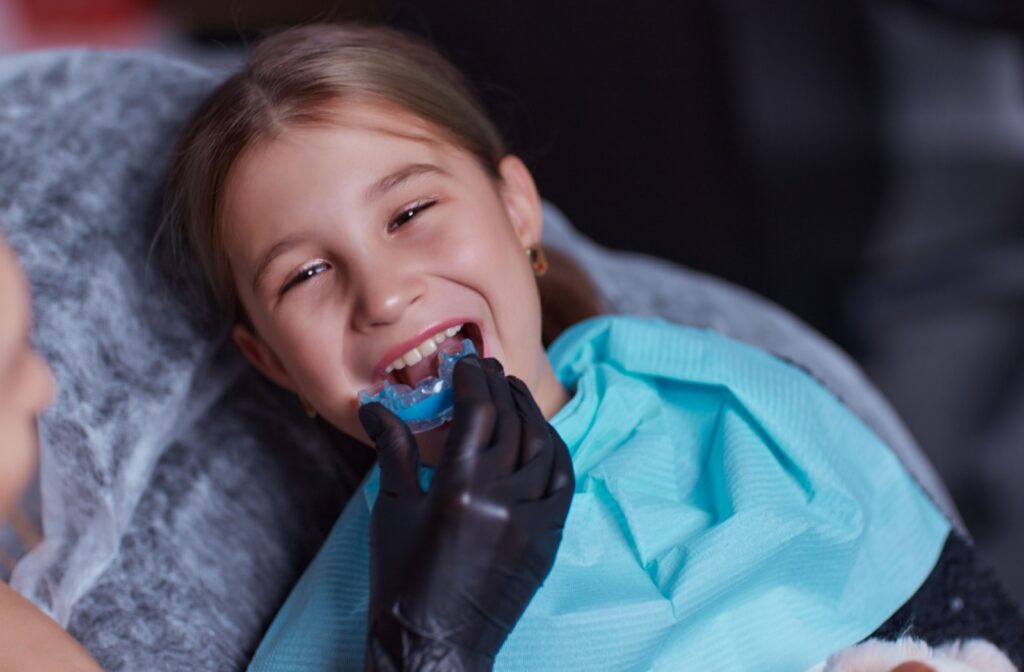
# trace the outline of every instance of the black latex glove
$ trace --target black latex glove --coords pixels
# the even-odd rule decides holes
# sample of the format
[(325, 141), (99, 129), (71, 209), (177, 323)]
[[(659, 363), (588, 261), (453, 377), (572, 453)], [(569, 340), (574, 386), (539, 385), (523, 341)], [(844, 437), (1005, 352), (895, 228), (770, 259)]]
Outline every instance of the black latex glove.
[(514, 377), (505, 377), (498, 361), (470, 356), (459, 361), (453, 373), (454, 415), (447, 442), (428, 492), (421, 490), (417, 477), (418, 449), (409, 428), (379, 403), (361, 407), (360, 419), (377, 448), (381, 472), (380, 492), (371, 516), (370, 601), (366, 670), (492, 670), (494, 657), (552, 567), (573, 492), (575, 481), (567, 446), (547, 422), (524, 384)]

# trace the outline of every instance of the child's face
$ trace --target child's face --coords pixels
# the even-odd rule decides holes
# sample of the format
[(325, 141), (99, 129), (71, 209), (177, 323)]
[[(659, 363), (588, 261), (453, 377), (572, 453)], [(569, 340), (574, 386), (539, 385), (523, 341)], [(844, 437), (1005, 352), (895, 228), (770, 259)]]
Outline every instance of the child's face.
[(34, 470), (38, 444), (36, 417), (51, 401), (54, 391), (52, 376), (46, 364), (33, 349), (30, 341), (31, 319), (31, 308), (28, 285), (17, 259), (4, 240), (0, 237), (0, 518), (4, 517), (20, 497)]
[(485, 354), (501, 361), (508, 373), (523, 378), (549, 416), (564, 392), (553, 375), (541, 343), (539, 297), (525, 249), (541, 241), (541, 205), (528, 170), (512, 156), (501, 162), (502, 181), (496, 185), (471, 154), (447, 142), (436, 131), (406, 112), (369, 104), (347, 105), (331, 125), (288, 129), (276, 139), (251, 148), (238, 160), (226, 183), (223, 240), (239, 295), (256, 331), (236, 326), (235, 339), (248, 358), (273, 381), (304, 396), (329, 421), (347, 434), (368, 441), (357, 419), (357, 393), (383, 379), (385, 366), (444, 327), (459, 323)]

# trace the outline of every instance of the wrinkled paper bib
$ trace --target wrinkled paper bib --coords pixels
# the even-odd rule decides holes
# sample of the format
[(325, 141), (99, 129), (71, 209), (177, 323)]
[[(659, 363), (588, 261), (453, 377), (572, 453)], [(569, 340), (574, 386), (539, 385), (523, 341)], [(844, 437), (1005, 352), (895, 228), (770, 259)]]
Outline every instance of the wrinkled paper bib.
[[(807, 374), (757, 349), (715, 334), (645, 318), (601, 317), (575, 325), (553, 344), (548, 354), (558, 377), (575, 395), (552, 421), (573, 455), (577, 487), (554, 568), (496, 658), (496, 671), (624, 671), (701, 669), (745, 672), (802, 670), (870, 634), (915, 593), (935, 564), (950, 526), (883, 443), (860, 420)], [(368, 522), (379, 485), (379, 470), (373, 469), (280, 611), (256, 653), (250, 670), (362, 670), (368, 603)]]

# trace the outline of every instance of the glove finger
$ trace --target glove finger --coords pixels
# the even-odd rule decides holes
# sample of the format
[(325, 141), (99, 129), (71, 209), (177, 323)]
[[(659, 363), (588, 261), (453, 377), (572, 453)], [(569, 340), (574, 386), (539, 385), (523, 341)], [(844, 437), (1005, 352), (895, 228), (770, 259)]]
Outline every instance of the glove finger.
[(510, 375), (509, 383), (516, 391), (517, 407), (524, 417), (524, 423), (528, 418), (534, 431), (534, 436), (537, 442), (530, 446), (523, 445), (525, 451), (521, 456), (520, 464), (524, 464), (532, 459), (541, 449), (547, 445), (547, 429), (549, 425), (543, 413), (526, 384), (520, 379)]
[(545, 494), (550, 478), (554, 453), (548, 424), (532, 399), (523, 383), (517, 379), (511, 379), (510, 385), (522, 422), (522, 435), (519, 453), (520, 461), (516, 475), (516, 479), (522, 479), (522, 498), (530, 500), (539, 498)]
[(564, 492), (569, 500), (575, 489), (575, 478), (571, 456), (565, 443), (554, 429), (549, 426), (549, 432), (552, 438), (554, 453), (553, 463), (546, 491), (548, 496)]
[(516, 471), (520, 450), (521, 418), (512, 395), (512, 390), (500, 364), (496, 359), (489, 358), (482, 361), (492, 400), (496, 410), (494, 434), (489, 451), (495, 451), (491, 460), (496, 470), (492, 477), (504, 477)]
[(454, 406), (452, 423), (442, 458), (442, 463), (452, 463), (461, 461), (479, 453), (489, 446), (495, 423), (496, 410), (491, 395), (490, 388), (479, 358), (473, 355), (469, 355), (458, 361), (453, 372), (453, 386)]
[(417, 444), (408, 426), (396, 415), (381, 404), (376, 402), (361, 406), (358, 413), (359, 419), (367, 433), (376, 446), (381, 473), (380, 486), (382, 491), (409, 495), (422, 494), (418, 479), (419, 453)]
[[(575, 479), (571, 457), (565, 444), (555, 429), (545, 421), (545, 426), (550, 437), (551, 445), (554, 454), (552, 467), (546, 490), (546, 497), (563, 490), (567, 491), (570, 499), (575, 487)], [(511, 384), (525, 394), (528, 405), (537, 416), (543, 417), (542, 412), (539, 408), (523, 382), (515, 378), (511, 378)]]
[(547, 493), (540, 498), (531, 502), (524, 502), (519, 504), (529, 509), (527, 516), (533, 526), (531, 537), (540, 549), (549, 549), (552, 556), (560, 543), (565, 523), (570, 510), (575, 488), (575, 480), (568, 451), (563, 443), (555, 446), (552, 474), (549, 484), (560, 487), (549, 487)]

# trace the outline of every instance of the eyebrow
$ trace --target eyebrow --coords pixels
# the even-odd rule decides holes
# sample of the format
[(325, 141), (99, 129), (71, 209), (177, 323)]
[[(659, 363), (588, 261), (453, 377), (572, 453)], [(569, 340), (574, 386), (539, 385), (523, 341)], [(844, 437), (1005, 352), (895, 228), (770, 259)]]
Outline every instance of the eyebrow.
[(256, 268), (252, 282), (252, 291), (256, 293), (264, 278), (272, 262), (285, 253), (305, 242), (310, 237), (305, 234), (297, 234), (283, 238), (272, 246), (267, 252), (263, 254)]
[(366, 190), (365, 199), (371, 201), (378, 199), (392, 189), (412, 178), (428, 174), (432, 174), (450, 177), (449, 173), (436, 165), (425, 163), (412, 163), (404, 166), (382, 178)]

